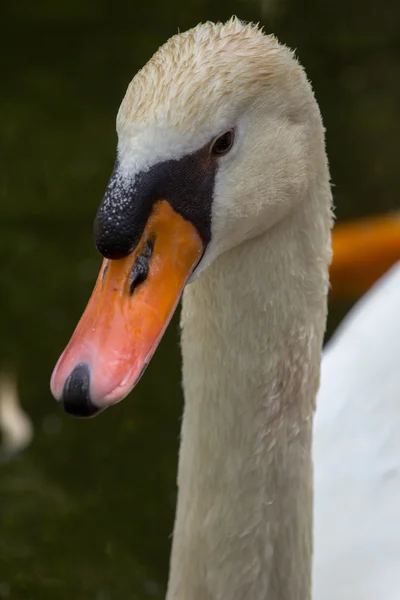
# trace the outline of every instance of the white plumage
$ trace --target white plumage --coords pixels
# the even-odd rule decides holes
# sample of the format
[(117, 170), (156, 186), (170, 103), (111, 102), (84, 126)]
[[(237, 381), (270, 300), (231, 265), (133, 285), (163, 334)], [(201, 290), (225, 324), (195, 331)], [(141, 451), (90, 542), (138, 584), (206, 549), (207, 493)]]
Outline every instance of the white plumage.
[(400, 261), (361, 299), (339, 327), (324, 353), (314, 429), (313, 445), (315, 470), (315, 509), (314, 598), (326, 600), (397, 600), (400, 596), (400, 331)]

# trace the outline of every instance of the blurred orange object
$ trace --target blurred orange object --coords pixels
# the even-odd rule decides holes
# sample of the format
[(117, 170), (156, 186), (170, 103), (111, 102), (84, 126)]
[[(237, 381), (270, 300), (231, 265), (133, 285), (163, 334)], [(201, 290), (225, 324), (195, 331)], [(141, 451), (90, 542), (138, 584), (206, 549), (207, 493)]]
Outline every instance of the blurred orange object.
[(354, 300), (362, 295), (396, 262), (400, 259), (400, 213), (392, 213), (386, 215), (366, 218), (354, 221), (339, 224), (334, 228), (332, 241), (333, 251), (333, 258), (330, 270), (331, 286), (330, 296), (334, 300)]

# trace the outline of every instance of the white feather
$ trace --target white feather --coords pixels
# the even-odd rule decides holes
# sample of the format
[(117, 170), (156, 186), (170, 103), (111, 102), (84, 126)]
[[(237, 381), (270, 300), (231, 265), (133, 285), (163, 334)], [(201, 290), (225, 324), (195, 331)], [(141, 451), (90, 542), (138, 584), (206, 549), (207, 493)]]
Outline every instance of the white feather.
[(313, 439), (315, 474), (315, 511), (314, 598), (324, 600), (397, 600), (400, 596), (400, 317), (400, 263), (397, 263), (358, 303), (341, 325), (324, 352)]

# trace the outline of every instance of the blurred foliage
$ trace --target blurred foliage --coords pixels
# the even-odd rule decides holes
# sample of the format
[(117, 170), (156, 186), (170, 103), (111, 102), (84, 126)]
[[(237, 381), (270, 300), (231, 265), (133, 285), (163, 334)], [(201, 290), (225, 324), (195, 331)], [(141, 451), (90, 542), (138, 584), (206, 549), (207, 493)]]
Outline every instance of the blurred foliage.
[(7, 0), (0, 5), (3, 51), (0, 56), (3, 83), (0, 101), (0, 245), (3, 258), (1, 271), (1, 361), (18, 367), (22, 403), (33, 418), (37, 436), (29, 450), (12, 463), (0, 466), (1, 539), (0, 544), (0, 599), (114, 600), (162, 598), (167, 576), (169, 546), (174, 514), (176, 461), (181, 403), (177, 319), (173, 322), (152, 364), (132, 397), (94, 421), (80, 423), (63, 416), (49, 395), (48, 382), (52, 367), (71, 334), (90, 293), (100, 262), (91, 240), (92, 221), (115, 159), (115, 116), (126, 87), (135, 72), (169, 36), (205, 20), (224, 20), (234, 13), (244, 19), (258, 21), (296, 50), (312, 81), (324, 116), (338, 218), (348, 218), (399, 207), (397, 145), (400, 135), (397, 108), (400, 103), (400, 43), (398, 24), (400, 6), (397, 1), (348, 0), (325, 3), (314, 0), (266, 0), (261, 4), (254, 1), (200, 0), (142, 3), (99, 0), (37, 0)]

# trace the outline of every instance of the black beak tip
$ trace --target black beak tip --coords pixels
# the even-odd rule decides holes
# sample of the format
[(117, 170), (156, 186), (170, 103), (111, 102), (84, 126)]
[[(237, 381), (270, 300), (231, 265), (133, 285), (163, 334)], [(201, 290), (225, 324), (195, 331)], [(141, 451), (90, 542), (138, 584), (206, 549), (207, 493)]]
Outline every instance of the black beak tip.
[(90, 397), (90, 367), (85, 363), (79, 363), (70, 374), (65, 382), (62, 395), (60, 400), (60, 404), (65, 412), (72, 416), (80, 418), (89, 418), (97, 415), (102, 410), (94, 405)]

